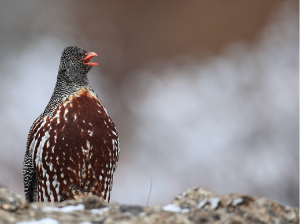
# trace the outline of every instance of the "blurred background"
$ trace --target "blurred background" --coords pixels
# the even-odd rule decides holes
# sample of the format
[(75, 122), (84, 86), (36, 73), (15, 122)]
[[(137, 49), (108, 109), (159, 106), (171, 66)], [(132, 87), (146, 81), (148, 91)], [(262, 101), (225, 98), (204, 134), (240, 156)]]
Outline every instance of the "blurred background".
[(0, 11), (0, 154), (0, 184), (24, 196), (23, 189), (22, 168), (28, 132), (33, 121), (42, 113), (50, 98), (55, 85), (61, 52), (65, 46), (76, 45), (100, 55), (92, 61), (100, 63), (89, 74), (90, 83), (106, 107), (118, 129), (121, 143), (120, 161), (115, 176), (111, 200), (126, 203), (146, 205), (152, 178), (152, 188), (149, 205), (169, 203), (175, 195), (193, 186), (200, 186), (219, 194), (235, 192), (266, 197), (287, 204), (299, 207), (299, 7), (298, 1), (255, 0), (247, 1), (230, 0), (224, 1), (176, 1), (172, 0), (160, 1), (40, 1), (36, 0), (18, 1), (2, 1)]

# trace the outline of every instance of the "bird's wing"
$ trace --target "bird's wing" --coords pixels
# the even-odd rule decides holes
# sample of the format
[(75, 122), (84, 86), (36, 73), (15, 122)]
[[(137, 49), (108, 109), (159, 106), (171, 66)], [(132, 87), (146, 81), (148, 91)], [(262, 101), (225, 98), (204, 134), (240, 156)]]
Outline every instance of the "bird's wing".
[(36, 136), (37, 131), (41, 129), (45, 123), (42, 121), (46, 120), (41, 116), (36, 119), (31, 127), (28, 135), (26, 151), (23, 164), (23, 177), (24, 187), (25, 197), (26, 201), (31, 202), (35, 202), (37, 198), (37, 185), (36, 172), (35, 167), (33, 162), (34, 150), (39, 146), (36, 146), (38, 140)]
[(28, 154), (26, 154), (24, 159), (23, 168), (23, 178), (24, 186), (25, 198), (27, 202), (32, 202), (36, 201), (36, 190), (37, 192), (36, 185), (36, 173), (33, 166), (32, 161), (32, 155)]

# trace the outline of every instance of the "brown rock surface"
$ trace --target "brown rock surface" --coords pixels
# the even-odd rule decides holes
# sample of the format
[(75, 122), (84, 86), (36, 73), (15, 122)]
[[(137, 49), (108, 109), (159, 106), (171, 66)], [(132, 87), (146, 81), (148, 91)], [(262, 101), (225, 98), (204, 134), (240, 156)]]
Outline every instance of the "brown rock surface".
[(158, 205), (151, 207), (145, 207), (137, 205), (124, 205), (114, 202), (107, 204), (95, 196), (91, 196), (78, 200), (71, 200), (58, 203), (36, 203), (28, 204), (19, 196), (4, 188), (0, 188), (0, 223), (19, 223), (37, 220), (41, 223), (80, 223), (84, 222), (91, 223), (101, 223), (105, 224), (114, 223), (137, 223), (141, 224), (152, 223), (179, 223), (185, 224), (200, 223), (206, 223), (255, 224), (274, 223), (287, 224), (299, 222), (299, 209), (288, 206), (283, 206), (278, 203), (265, 198), (236, 194), (232, 194), (220, 196), (201, 188), (197, 188), (189, 189), (181, 195), (177, 195), (172, 203), (166, 206)]

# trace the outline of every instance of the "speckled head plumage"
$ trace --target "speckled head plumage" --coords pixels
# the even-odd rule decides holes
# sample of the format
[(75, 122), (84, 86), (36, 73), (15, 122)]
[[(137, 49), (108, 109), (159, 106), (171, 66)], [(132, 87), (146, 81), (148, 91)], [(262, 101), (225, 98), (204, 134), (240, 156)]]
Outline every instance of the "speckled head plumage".
[(98, 63), (92, 63), (88, 61), (95, 56), (99, 56), (96, 53), (92, 52), (88, 52), (85, 50), (79, 47), (75, 46), (69, 46), (64, 49), (61, 56), (59, 70), (59, 74), (65, 74), (62, 78), (69, 82), (76, 81), (80, 80), (81, 78), (85, 79), (88, 72), (91, 70), (92, 66), (98, 65)]
[(99, 65), (96, 63), (90, 63), (89, 61), (92, 57), (97, 56), (98, 56), (96, 53), (92, 52), (88, 52), (85, 50), (79, 47), (74, 46), (70, 46), (68, 47), (67, 47), (63, 50), (60, 62), (60, 64), (59, 68), (63, 70), (69, 69), (75, 71), (80, 71), (80, 73), (86, 73), (91, 70), (92, 66)]

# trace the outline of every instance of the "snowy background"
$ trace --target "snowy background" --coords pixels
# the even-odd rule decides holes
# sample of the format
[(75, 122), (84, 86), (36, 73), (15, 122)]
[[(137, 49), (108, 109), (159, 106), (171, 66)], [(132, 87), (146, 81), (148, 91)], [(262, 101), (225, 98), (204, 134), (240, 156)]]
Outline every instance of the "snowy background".
[[(67, 46), (76, 45), (98, 53), (99, 57), (94, 59), (101, 65), (93, 68), (89, 75), (91, 84), (104, 104), (118, 128), (121, 141), (121, 152), (119, 164), (115, 175), (112, 199), (120, 202), (146, 205), (152, 178), (152, 189), (149, 205), (169, 203), (173, 196), (193, 186), (200, 186), (219, 194), (234, 192), (262, 196), (290, 205), (299, 206), (299, 34), (299, 14), (297, 1), (281, 1), (268, 12), (264, 23), (251, 40), (237, 39), (224, 44), (217, 51), (201, 48), (197, 49), (197, 54), (183, 52), (164, 57), (151, 52), (149, 58), (144, 57), (142, 62), (137, 60), (126, 60), (114, 39), (125, 45), (124, 30), (118, 28), (118, 23), (102, 14), (98, 20), (89, 22), (86, 26), (97, 28), (105, 37), (90, 37), (79, 22), (90, 16), (86, 13), (80, 17), (80, 4), (69, 9), (67, 3), (61, 4), (56, 1), (54, 5), (44, 5), (35, 1), (21, 2), (13, 1), (4, 3), (0, 10), (0, 85), (1, 89), (0, 102), (0, 185), (12, 189), (23, 196), (22, 167), (28, 131), (35, 118), (43, 111), (49, 100), (55, 84), (61, 51)], [(142, 40), (143, 36), (137, 32), (128, 37), (138, 45), (143, 46)], [(235, 19), (242, 17), (241, 12)], [(129, 13), (122, 13), (126, 16), (130, 17)]]

